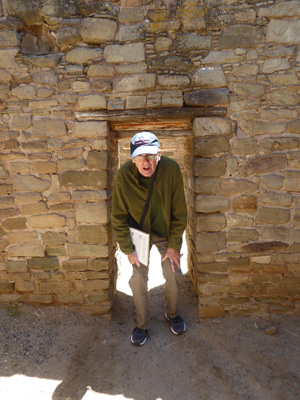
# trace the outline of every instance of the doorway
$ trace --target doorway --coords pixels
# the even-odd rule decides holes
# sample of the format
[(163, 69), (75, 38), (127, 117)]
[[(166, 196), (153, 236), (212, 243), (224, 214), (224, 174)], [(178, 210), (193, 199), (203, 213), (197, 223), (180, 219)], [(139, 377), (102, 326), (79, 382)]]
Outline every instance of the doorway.
[[(192, 131), (187, 130), (183, 131), (156, 131), (152, 129), (150, 130), (158, 137), (162, 154), (175, 160), (180, 166), (183, 177), (185, 189), (186, 199), (188, 210), (188, 226), (193, 214), (192, 179), (193, 175), (192, 170)], [(132, 268), (127, 259), (127, 256), (117, 249), (116, 253), (117, 267), (117, 273), (116, 290), (131, 296), (131, 291), (128, 282), (132, 273)], [(148, 290), (164, 285), (159, 252), (154, 245), (150, 252), (149, 275)], [(119, 132), (114, 135), (117, 141), (118, 163), (118, 167), (130, 159), (130, 141), (132, 137), (136, 132)], [(183, 237), (183, 243), (181, 251), (182, 256), (181, 261), (181, 268), (184, 275), (192, 270), (189, 255), (190, 231), (187, 227)]]

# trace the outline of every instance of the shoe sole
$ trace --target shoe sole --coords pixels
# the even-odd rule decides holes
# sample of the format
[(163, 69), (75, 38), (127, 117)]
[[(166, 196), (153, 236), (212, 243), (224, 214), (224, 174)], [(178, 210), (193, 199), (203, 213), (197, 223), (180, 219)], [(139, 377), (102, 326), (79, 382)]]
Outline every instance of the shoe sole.
[(170, 319), (165, 312), (165, 316), (166, 320), (170, 323), (170, 328), (171, 332), (175, 335), (179, 335), (183, 334), (186, 330), (186, 326), (184, 322), (183, 321), (184, 326), (184, 330), (182, 332), (178, 332), (174, 331), (174, 330), (171, 324)]
[(132, 337), (131, 335), (131, 343), (136, 346), (141, 346), (145, 344), (147, 339), (145, 338), (143, 342), (139, 343), (134, 342), (133, 338)]

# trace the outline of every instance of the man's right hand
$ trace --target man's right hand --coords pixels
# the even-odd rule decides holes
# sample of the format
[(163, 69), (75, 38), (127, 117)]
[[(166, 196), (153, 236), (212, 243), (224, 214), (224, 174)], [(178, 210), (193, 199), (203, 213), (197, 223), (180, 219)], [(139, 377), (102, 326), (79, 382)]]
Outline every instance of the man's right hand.
[(136, 252), (135, 250), (134, 252), (128, 255), (128, 259), (131, 264), (136, 264), (139, 268), (140, 264), (137, 253)]

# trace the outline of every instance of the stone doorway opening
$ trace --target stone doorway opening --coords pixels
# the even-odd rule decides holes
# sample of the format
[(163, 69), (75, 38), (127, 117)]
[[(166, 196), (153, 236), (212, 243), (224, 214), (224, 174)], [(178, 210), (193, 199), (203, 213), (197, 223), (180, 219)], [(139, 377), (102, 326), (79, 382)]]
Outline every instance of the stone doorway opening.
[[(193, 208), (192, 185), (193, 180), (192, 165), (193, 135), (191, 130), (157, 130), (144, 127), (136, 131), (126, 131), (114, 132), (115, 141), (114, 146), (117, 153), (117, 158), (115, 161), (115, 171), (121, 165), (130, 159), (130, 140), (134, 134), (139, 131), (146, 130), (153, 132), (158, 137), (163, 155), (167, 156), (177, 161), (180, 166), (182, 172), (185, 188), (186, 199), (188, 208), (188, 224), (183, 239), (183, 245), (181, 251), (183, 255), (181, 259), (181, 267), (184, 274), (192, 272), (191, 257), (189, 257), (191, 239), (190, 221), (192, 218)], [(132, 268), (128, 261), (126, 256), (117, 248), (116, 254), (117, 266), (116, 290), (131, 296), (131, 292), (128, 282), (132, 272)], [(164, 279), (162, 275), (160, 264), (160, 257), (155, 245), (151, 250), (150, 257), (148, 290), (164, 285)]]

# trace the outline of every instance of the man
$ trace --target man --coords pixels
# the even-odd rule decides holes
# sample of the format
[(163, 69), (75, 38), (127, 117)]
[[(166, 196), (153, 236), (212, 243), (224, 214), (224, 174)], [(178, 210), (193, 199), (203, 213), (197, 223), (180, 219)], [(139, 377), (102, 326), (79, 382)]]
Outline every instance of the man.
[(150, 322), (148, 304), (147, 284), (148, 278), (148, 268), (140, 262), (131, 240), (129, 231), (130, 221), (140, 221), (145, 205), (151, 180), (155, 178), (154, 187), (149, 207), (142, 227), (143, 231), (150, 234), (150, 245), (156, 245), (162, 258), (162, 268), (164, 277), (166, 281), (164, 290), (165, 306), (165, 315), (170, 324), (172, 333), (181, 334), (185, 332), (186, 326), (183, 320), (178, 314), (179, 290), (182, 279), (182, 273), (180, 267), (180, 250), (182, 242), (182, 235), (186, 226), (187, 214), (182, 176), (178, 165), (174, 160), (161, 155), (159, 142), (156, 136), (149, 132), (140, 132), (133, 137), (130, 144), (131, 152), (131, 160), (125, 163), (117, 172), (114, 182), (111, 220), (116, 239), (122, 252), (126, 254), (133, 267), (133, 273), (129, 282), (133, 295), (136, 312), (137, 325), (131, 336), (131, 342), (136, 345), (143, 345), (146, 341)]

